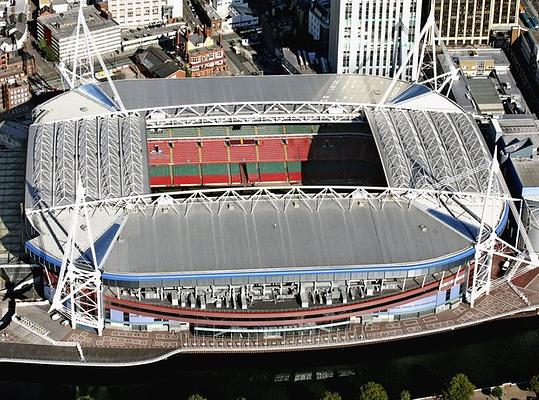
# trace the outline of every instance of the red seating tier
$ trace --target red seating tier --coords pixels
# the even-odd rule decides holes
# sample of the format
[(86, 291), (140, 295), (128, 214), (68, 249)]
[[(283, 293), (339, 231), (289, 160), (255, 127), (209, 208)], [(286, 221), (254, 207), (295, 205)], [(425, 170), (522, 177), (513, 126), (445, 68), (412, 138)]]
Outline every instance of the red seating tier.
[(171, 150), (167, 141), (151, 141), (147, 143), (148, 159), (150, 165), (161, 165), (170, 163), (170, 150)]
[(263, 162), (282, 161), (285, 159), (284, 145), (281, 139), (277, 138), (267, 138), (259, 141), (259, 161)]

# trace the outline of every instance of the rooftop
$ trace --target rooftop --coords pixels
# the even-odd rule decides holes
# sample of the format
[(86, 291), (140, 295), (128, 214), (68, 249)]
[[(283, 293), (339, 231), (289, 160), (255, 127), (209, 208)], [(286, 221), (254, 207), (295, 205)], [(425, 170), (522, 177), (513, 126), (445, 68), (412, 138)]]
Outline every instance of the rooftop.
[(496, 67), (508, 68), (510, 64), (509, 61), (501, 49), (498, 49), (487, 46), (483, 47), (474, 47), (473, 49), (465, 48), (448, 48), (448, 52), (453, 58), (457, 58), (465, 60), (487, 60), (492, 59)]
[(159, 78), (167, 78), (180, 70), (180, 68), (177, 62), (166, 54), (160, 47), (155, 46), (151, 46), (146, 49), (138, 51), (137, 50), (136, 57), (138, 61), (148, 72), (152, 77)]
[[(299, 193), (294, 188), (273, 188), (262, 193), (257, 189), (247, 188), (237, 190), (237, 194), (227, 194), (226, 190), (206, 190), (203, 197), (193, 197), (197, 191), (147, 196), (138, 205), (147, 204), (143, 208), (130, 206), (126, 203), (110, 201), (92, 205), (92, 228), (97, 261), (104, 268), (104, 278), (111, 280), (138, 280), (228, 278), (264, 277), (270, 275), (330, 274), (337, 273), (362, 274), (385, 270), (425, 272), (430, 268), (443, 268), (470, 258), (473, 254), (473, 243), (479, 229), (476, 216), (483, 208), (482, 203), (462, 205), (450, 197), (437, 200), (427, 194), (420, 195), (411, 202), (406, 196), (399, 198), (390, 193), (382, 192), (378, 195), (354, 192), (354, 188), (335, 188), (339, 193), (322, 191), (321, 187), (303, 187)], [(33, 253), (47, 252), (50, 262), (60, 265), (62, 256), (61, 243), (65, 242), (66, 230), (62, 228), (71, 218), (69, 209), (53, 211), (56, 223), (43, 225), (40, 214), (31, 213), (29, 217), (40, 229), (43, 235), (30, 241), (28, 245)], [(494, 215), (497, 221), (504, 220), (502, 202), (487, 205), (487, 219)], [(90, 245), (85, 234), (79, 236), (80, 255), (85, 258)], [(76, 227), (81, 233), (87, 227)]]
[(512, 160), (513, 164), (523, 188), (539, 188), (539, 159), (519, 159), (517, 160)]
[[(324, 202), (317, 208), (316, 201), (311, 200), (304, 204), (290, 205), (284, 213), (276, 210), (270, 202), (260, 201), (253, 213), (245, 212), (239, 207), (224, 207), (221, 212), (209, 212), (204, 204), (192, 205), (187, 218), (183, 212), (166, 214), (159, 212), (153, 216), (137, 213), (129, 216), (123, 227), (120, 240), (114, 246), (106, 262), (105, 268), (107, 272), (132, 274), (157, 273), (177, 273), (186, 274), (201, 271), (235, 271), (272, 268), (322, 268), (332, 267), (349, 268), (358, 266), (398, 264), (436, 259), (447, 254), (457, 253), (470, 246), (470, 240), (453, 231), (431, 216), (415, 207), (403, 207), (395, 202), (385, 202), (383, 208), (376, 200), (371, 206), (348, 208), (345, 201), (340, 205), (333, 202)], [(284, 206), (284, 201), (277, 201), (277, 207)]]
[[(38, 20), (45, 26), (49, 28), (54, 36), (60, 38), (66, 38), (72, 36), (77, 24), (79, 10), (76, 8), (65, 12), (39, 17)], [(83, 13), (88, 27), (90, 31), (94, 31), (111, 28), (116, 28), (120, 29), (118, 24), (111, 19), (103, 18), (99, 10), (92, 6), (83, 7)]]
[[(383, 77), (354, 75), (319, 74), (319, 75), (221, 77), (217, 78), (201, 78), (170, 81), (160, 80), (127, 80), (114, 82), (125, 106), (129, 109), (140, 109), (210, 103), (249, 102), (264, 101), (323, 102), (335, 102), (355, 104), (375, 104), (380, 101), (391, 80)], [(433, 96), (430, 103), (430, 108), (458, 111), (458, 109), (452, 102), (441, 96)], [(398, 81), (393, 90), (390, 99), (410, 86), (408, 82)], [(104, 85), (104, 90), (109, 91), (108, 87)]]
[(143, 38), (158, 37), (163, 36), (170, 37), (175, 34), (178, 29), (185, 25), (181, 23), (177, 23), (175, 24), (170, 24), (165, 26), (149, 28), (137, 28), (125, 29), (121, 31), (122, 41), (128, 41)]
[(471, 78), (467, 80), (471, 93), (476, 103), (481, 114), (504, 114), (504, 108), (497, 91), (492, 81), (488, 78)]

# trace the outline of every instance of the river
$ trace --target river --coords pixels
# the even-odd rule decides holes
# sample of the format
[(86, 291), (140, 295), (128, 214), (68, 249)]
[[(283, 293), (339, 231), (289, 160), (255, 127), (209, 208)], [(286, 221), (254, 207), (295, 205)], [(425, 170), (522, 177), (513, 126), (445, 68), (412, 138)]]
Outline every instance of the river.
[(7, 364), (0, 365), (0, 399), (76, 399), (78, 394), (89, 394), (96, 399), (185, 399), (191, 393), (201, 393), (210, 399), (235, 399), (241, 395), (248, 399), (315, 399), (326, 389), (340, 392), (344, 399), (355, 399), (361, 385), (370, 380), (382, 383), (392, 398), (397, 398), (400, 390), (409, 389), (415, 397), (438, 392), (444, 381), (457, 372), (464, 372), (477, 387), (484, 387), (501, 383), (527, 381), (531, 375), (539, 374), (539, 317), (492, 322), (481, 326), (434, 336), (383, 344), (327, 351), (238, 356), (180, 356), (155, 365), (142, 367), (101, 369), (28, 366)]

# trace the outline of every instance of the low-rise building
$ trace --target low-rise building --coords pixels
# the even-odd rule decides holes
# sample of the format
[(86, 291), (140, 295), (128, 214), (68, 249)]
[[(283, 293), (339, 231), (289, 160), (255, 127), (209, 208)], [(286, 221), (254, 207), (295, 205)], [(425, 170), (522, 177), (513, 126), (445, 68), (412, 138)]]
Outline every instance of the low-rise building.
[(230, 6), (238, 4), (242, 4), (246, 1), (244, 0), (211, 0), (209, 3), (214, 10), (220, 15), (220, 17), (224, 19), (228, 16)]
[(459, 57), (459, 64), (463, 73), (468, 76), (488, 76), (494, 68), (494, 58), (487, 56), (470, 55), (468, 56), (463, 56)]
[(8, 83), (13, 83), (17, 81), (24, 80), (29, 76), (35, 74), (35, 59), (29, 54), (24, 52), (20, 54), (16, 52), (0, 52), (0, 85)]
[(222, 27), (223, 32), (230, 32), (236, 30), (246, 29), (258, 26), (259, 22), (259, 18), (253, 12), (246, 2), (240, 3), (234, 3), (230, 5), (229, 9), (228, 16), (223, 20)]
[(533, 114), (522, 116), (509, 116), (499, 119), (492, 119), (487, 131), (489, 143), (497, 142), (499, 151), (501, 167), (512, 196), (523, 200), (521, 204), (517, 204), (522, 215), (522, 220), (528, 231), (528, 235), (535, 247), (539, 242), (539, 122)]
[(201, 2), (196, 2), (192, 4), (194, 4), (197, 10), (198, 15), (202, 24), (207, 28), (209, 28), (211, 34), (218, 32), (222, 30), (223, 17), (209, 4)]
[(191, 34), (186, 30), (179, 36), (179, 45), (180, 53), (187, 63), (191, 76), (196, 77), (213, 75), (221, 72), (228, 71), (228, 67), (223, 47), (215, 43), (211, 36), (208, 36), (201, 32)]
[[(52, 48), (55, 54), (60, 61), (70, 62), (74, 56), (76, 44), (76, 37), (74, 34), (78, 19), (78, 9), (76, 8), (63, 13), (58, 13), (39, 17), (37, 21), (38, 41), (44, 40), (46, 44)], [(120, 26), (115, 22), (105, 13), (101, 12), (94, 7), (83, 7), (83, 12), (86, 23), (91, 33), (94, 46), (90, 48), (93, 54), (104, 54), (120, 50), (121, 46), (121, 39)]]
[(171, 24), (165, 26), (145, 29), (139, 28), (124, 29), (121, 33), (122, 42), (121, 45), (121, 50), (124, 51), (134, 50), (142, 47), (146, 47), (152, 45), (162, 45), (163, 42), (170, 42), (172, 45), (175, 42), (178, 30), (184, 27), (186, 24)]
[[(521, 114), (527, 113), (529, 108), (510, 70), (511, 65), (505, 53), (500, 49), (486, 47), (477, 47), (472, 50), (468, 48), (449, 48), (448, 53), (451, 57), (446, 58), (456, 67), (460, 67), (463, 74), (452, 83), (452, 94), (458, 104), (471, 113), (484, 115)], [(439, 60), (444, 72), (448, 72), (450, 66), (445, 63), (444, 58), (440, 55)]]
[(148, 78), (167, 78), (165, 79), (182, 78), (186, 76), (185, 71), (180, 68), (176, 60), (170, 57), (160, 48), (156, 46), (151, 46), (146, 49), (141, 49), (135, 53), (135, 58), (137, 65), (143, 74)]
[(10, 84), (6, 84), (2, 86), (3, 102), (3, 107), (5, 110), (9, 110), (13, 108), (29, 101), (31, 96), (30, 89), (30, 85), (26, 82), (22, 81)]

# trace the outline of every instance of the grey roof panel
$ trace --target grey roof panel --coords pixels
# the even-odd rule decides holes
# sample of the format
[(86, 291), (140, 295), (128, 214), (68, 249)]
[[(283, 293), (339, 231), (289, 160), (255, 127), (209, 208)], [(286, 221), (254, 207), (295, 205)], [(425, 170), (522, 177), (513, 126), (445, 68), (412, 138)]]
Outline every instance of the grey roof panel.
[[(377, 103), (392, 80), (385, 78), (372, 76), (321, 74), (323, 75), (259, 76), (205, 78), (174, 80), (126, 80), (116, 81), (115, 85), (126, 108), (131, 110), (210, 103), (273, 101), (312, 101), (362, 103)], [(406, 82), (398, 82), (392, 93), (393, 97), (411, 85)], [(103, 90), (110, 91), (106, 84)]]
[[(334, 202), (323, 202), (318, 211), (314, 200), (306, 200), (311, 207), (312, 211), (303, 204), (298, 207), (288, 207), (285, 212), (277, 212), (268, 202), (260, 202), (253, 213), (242, 211), (238, 206), (231, 209), (224, 208), (218, 213), (211, 214), (202, 204), (194, 204), (188, 214), (158, 211), (154, 217), (140, 213), (131, 214), (123, 227), (119, 240), (114, 246), (105, 264), (105, 271), (112, 273), (185, 273), (207, 271), (236, 271), (281, 268), (340, 267), (413, 263), (435, 259), (464, 250), (470, 246), (471, 242), (434, 218), (416, 207), (403, 207), (395, 202), (385, 201), (383, 208), (375, 201), (373, 206), (346, 208), (346, 201), (342, 200), (342, 209)], [(421, 226), (428, 227), (426, 232), (422, 231)]]

